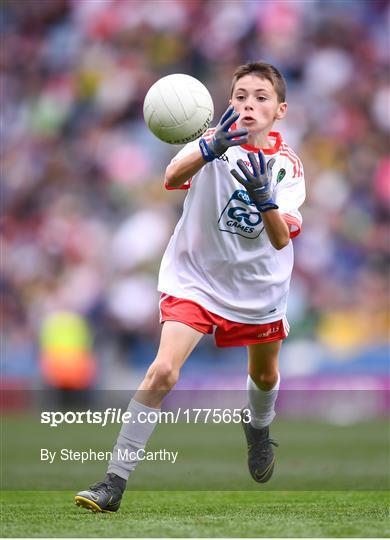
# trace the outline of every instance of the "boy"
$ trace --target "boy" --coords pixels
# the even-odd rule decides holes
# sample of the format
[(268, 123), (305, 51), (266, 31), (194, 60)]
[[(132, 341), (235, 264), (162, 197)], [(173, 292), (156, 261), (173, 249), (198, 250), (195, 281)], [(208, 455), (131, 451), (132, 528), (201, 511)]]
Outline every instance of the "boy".
[[(285, 81), (279, 71), (269, 63), (257, 62), (237, 67), (232, 82), (230, 105), (215, 129), (211, 129), (199, 140), (186, 145), (166, 168), (165, 183), (167, 189), (189, 189), (182, 213), (162, 260), (158, 288), (162, 292), (160, 306), (162, 329), (161, 340), (157, 355), (129, 406), (133, 419), (158, 411), (164, 397), (177, 382), (181, 367), (204, 334), (215, 332), (216, 346), (246, 346), (248, 351), (248, 379), (247, 384), (250, 415), (242, 415), (242, 422), (248, 445), (248, 464), (251, 475), (258, 482), (268, 482), (274, 468), (273, 441), (269, 436), (269, 426), (275, 416), (274, 407), (279, 387), (278, 357), (282, 342), (289, 332), (285, 316), (293, 259), (291, 238), (299, 234), (302, 220), (298, 209), (305, 199), (303, 168), (300, 160), (282, 139), (279, 133), (271, 131), (274, 121), (283, 118), (287, 110)], [(144, 448), (155, 426), (155, 422), (142, 423), (137, 421), (122, 426), (105, 479), (77, 495), (75, 503), (95, 511), (117, 511), (130, 473), (137, 466), (137, 459), (125, 461), (117, 459), (126, 450), (134, 452)]]

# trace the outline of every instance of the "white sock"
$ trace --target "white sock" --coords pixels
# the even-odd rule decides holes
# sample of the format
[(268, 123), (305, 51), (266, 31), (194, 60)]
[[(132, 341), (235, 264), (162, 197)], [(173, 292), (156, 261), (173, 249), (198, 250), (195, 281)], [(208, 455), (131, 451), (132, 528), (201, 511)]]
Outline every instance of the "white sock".
[[(139, 458), (135, 454), (140, 450), (144, 449), (158, 421), (158, 415), (161, 409), (152, 408), (147, 406), (132, 399), (129, 404), (127, 411), (131, 413), (131, 418), (129, 422), (123, 423), (115, 446), (112, 453), (112, 458), (109, 463), (107, 473), (113, 473), (126, 480), (138, 464)], [(149, 418), (149, 413), (152, 413)]]
[(272, 422), (276, 415), (274, 408), (277, 397), (280, 384), (280, 375), (278, 372), (278, 379), (276, 384), (271, 390), (265, 391), (261, 389), (253, 382), (252, 378), (248, 374), (247, 382), (247, 386), (249, 402), (249, 406), (251, 413), (251, 424), (254, 428), (259, 429), (266, 427)]

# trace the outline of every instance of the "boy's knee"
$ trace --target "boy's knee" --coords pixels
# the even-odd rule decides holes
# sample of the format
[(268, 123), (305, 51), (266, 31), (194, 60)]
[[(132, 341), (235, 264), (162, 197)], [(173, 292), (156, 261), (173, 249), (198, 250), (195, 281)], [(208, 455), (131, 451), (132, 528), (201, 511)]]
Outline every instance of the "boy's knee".
[(179, 370), (175, 369), (168, 363), (158, 362), (154, 362), (151, 366), (148, 371), (148, 375), (152, 388), (157, 390), (164, 389), (169, 389), (173, 387), (176, 383), (178, 379), (179, 375)]
[(268, 373), (258, 373), (254, 375), (250, 374), (253, 381), (257, 387), (264, 391), (268, 391), (274, 388), (278, 381), (278, 371)]

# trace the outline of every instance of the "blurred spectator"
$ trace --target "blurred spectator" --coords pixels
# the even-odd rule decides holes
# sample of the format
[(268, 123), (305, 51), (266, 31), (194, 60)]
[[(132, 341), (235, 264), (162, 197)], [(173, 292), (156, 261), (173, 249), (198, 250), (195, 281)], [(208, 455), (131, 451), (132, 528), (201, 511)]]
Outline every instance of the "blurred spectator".
[(2, 254), (3, 376), (29, 379), (38, 365), (36, 347), (41, 321), (57, 310), (69, 310), (87, 320), (98, 339), (98, 356), (106, 345), (130, 336), (121, 360), (136, 365), (140, 361), (139, 344), (155, 340), (159, 331), (155, 272), (180, 210), (184, 194), (163, 191), (163, 170), (177, 150), (156, 140), (142, 122), (142, 101), (149, 86), (160, 77), (173, 72), (189, 73), (201, 79), (209, 88), (215, 101), (216, 117), (225, 109), (231, 76), (237, 64), (260, 58), (275, 63), (288, 78), (289, 116), (278, 128), (304, 161), (308, 195), (304, 210), (304, 232), (296, 241), (295, 278), (290, 300), (291, 346), (299, 339), (318, 341), (312, 356), (321, 346), (345, 355), (359, 348), (387, 341), (388, 284), (387, 269), (389, 254), (388, 218), (390, 205), (388, 141), (390, 126), (388, 59), (389, 2), (382, 0), (364, 0), (352, 3), (346, 0), (300, 2), (291, 0), (244, 2), (193, 0), (47, 0), (34, 1), (16, 0), (2, 2), (1, 49), (2, 126), (1, 149), (3, 180), (1, 244)]
[(92, 349), (92, 338), (88, 324), (82, 317), (69, 311), (54, 311), (43, 320), (40, 336), (40, 366), (44, 382), (47, 388), (52, 391), (51, 396), (51, 403), (65, 409), (77, 401), (79, 406), (89, 406), (88, 390), (92, 388), (96, 377), (96, 361)]

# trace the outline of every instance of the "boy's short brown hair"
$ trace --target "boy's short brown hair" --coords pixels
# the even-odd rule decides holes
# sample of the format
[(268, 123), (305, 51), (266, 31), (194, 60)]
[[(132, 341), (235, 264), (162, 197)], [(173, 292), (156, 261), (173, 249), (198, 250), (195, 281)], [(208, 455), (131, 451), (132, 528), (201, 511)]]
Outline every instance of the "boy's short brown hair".
[(255, 75), (268, 80), (271, 82), (277, 94), (279, 103), (286, 101), (286, 82), (283, 76), (277, 68), (270, 64), (265, 62), (260, 61), (245, 64), (237, 67), (233, 75), (231, 90), (231, 97), (233, 94), (234, 88), (238, 80), (247, 75)]

